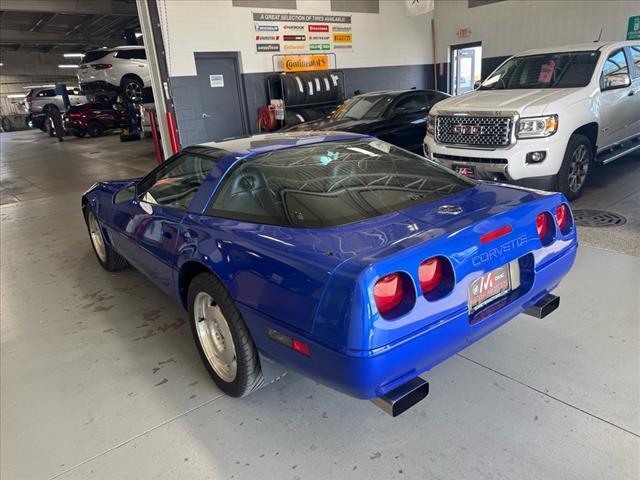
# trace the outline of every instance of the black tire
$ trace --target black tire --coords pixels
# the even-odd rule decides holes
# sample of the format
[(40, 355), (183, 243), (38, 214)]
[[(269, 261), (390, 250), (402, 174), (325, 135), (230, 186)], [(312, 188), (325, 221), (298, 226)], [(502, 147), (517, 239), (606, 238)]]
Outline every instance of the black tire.
[(73, 133), (74, 136), (80, 138), (84, 137), (87, 133), (87, 131), (85, 130), (74, 130)]
[[(242, 317), (233, 300), (222, 284), (211, 273), (201, 273), (190, 282), (188, 290), (188, 299), (189, 319), (195, 343), (201, 358), (209, 374), (218, 387), (226, 394), (233, 397), (243, 397), (263, 385), (263, 378), (257, 350)], [(196, 319), (196, 313), (194, 307), (195, 300), (199, 293), (206, 293), (213, 299), (214, 305), (220, 307), (231, 334), (235, 351), (235, 357), (237, 368), (234, 381), (226, 381), (217, 374), (207, 356), (200, 339), (197, 324), (203, 319)]]
[(125, 76), (121, 82), (121, 96), (130, 102), (135, 103), (139, 103), (143, 101), (144, 95), (144, 87), (142, 81), (137, 78), (130, 76)]
[(99, 121), (94, 120), (89, 123), (87, 131), (88, 131), (89, 136), (93, 137), (97, 137), (101, 136), (104, 132), (104, 129), (102, 125)]
[(96, 215), (90, 207), (85, 206), (84, 211), (84, 216), (92, 246), (97, 259), (101, 266), (106, 270), (110, 272), (120, 270), (129, 266), (129, 265), (125, 258), (118, 253), (105, 241), (103, 232), (101, 227), (99, 230), (99, 234), (104, 245), (105, 251), (102, 259), (101, 256), (92, 238), (91, 215), (95, 219), (99, 226), (100, 225)]
[(557, 189), (565, 195), (568, 200), (575, 200), (581, 195), (588, 181), (593, 168), (593, 146), (590, 140), (586, 136), (575, 134), (570, 139), (568, 143), (560, 170), (558, 174)]

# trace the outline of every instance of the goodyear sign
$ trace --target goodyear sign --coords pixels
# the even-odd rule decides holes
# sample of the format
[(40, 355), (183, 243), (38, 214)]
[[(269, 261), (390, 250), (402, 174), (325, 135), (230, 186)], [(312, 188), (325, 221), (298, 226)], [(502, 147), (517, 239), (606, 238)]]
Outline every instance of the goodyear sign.
[(333, 33), (333, 42), (336, 43), (351, 43), (352, 41), (352, 33)]
[(308, 71), (328, 70), (329, 66), (329, 60), (327, 55), (286, 55), (283, 60), (283, 68), (285, 72)]

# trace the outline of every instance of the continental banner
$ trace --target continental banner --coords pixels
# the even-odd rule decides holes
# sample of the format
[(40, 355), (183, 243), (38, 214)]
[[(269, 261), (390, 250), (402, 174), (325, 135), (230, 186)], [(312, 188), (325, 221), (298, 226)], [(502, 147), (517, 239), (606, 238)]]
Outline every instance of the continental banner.
[(253, 12), (255, 48), (257, 53), (316, 52), (320, 51), (324, 53), (339, 49), (343, 51), (352, 48), (352, 17), (347, 15), (313, 15), (257, 12)]
[(283, 70), (286, 72), (309, 71), (329, 70), (329, 59), (327, 55), (286, 55), (283, 60)]

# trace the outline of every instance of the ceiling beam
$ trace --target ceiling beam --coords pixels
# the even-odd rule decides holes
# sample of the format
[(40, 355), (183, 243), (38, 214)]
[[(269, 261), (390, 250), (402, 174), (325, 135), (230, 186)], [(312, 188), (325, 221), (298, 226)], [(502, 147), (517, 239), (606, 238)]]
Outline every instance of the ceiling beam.
[(78, 24), (70, 30), (65, 33), (66, 36), (71, 35), (77, 32), (81, 32), (98, 23), (103, 19), (106, 18), (106, 15), (88, 15), (86, 19)]
[(57, 16), (57, 13), (47, 13), (49, 14), (45, 14), (28, 30), (31, 32), (37, 32), (41, 30), (43, 28), (52, 20)]
[(115, 0), (94, 0), (90, 1), (76, 0), (2, 0), (0, 6), (0, 10), (7, 11), (74, 14), (131, 16), (137, 16), (137, 11), (136, 4)]
[(85, 45), (116, 46), (123, 42), (118, 39), (79, 34), (75, 35), (67, 35), (55, 33), (31, 32), (16, 30), (3, 29), (2, 36), (0, 36), (0, 45), (11, 44), (38, 45)]

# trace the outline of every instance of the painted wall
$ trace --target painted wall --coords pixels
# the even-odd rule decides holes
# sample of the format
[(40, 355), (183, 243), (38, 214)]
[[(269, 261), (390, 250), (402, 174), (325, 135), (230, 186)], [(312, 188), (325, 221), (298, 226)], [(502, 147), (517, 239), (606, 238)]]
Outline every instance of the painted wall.
[[(628, 18), (633, 15), (640, 15), (640, 3), (636, 0), (596, 0), (592, 1), (558, 0), (508, 0), (468, 9), (468, 0), (436, 0), (434, 16), (436, 23), (436, 63), (448, 62), (449, 45), (481, 41), (483, 49), (483, 58), (508, 56), (523, 50), (568, 44), (583, 43), (594, 41), (602, 28), (602, 40), (625, 40)], [(470, 28), (470, 36), (462, 39), (457, 37), (458, 30), (465, 27)]]
[[(272, 58), (270, 53), (255, 53), (255, 47), (252, 11), (291, 13), (349, 15), (344, 12), (331, 12), (330, 0), (297, 0), (298, 10), (244, 8), (232, 6), (231, 0), (157, 0), (158, 8), (160, 14), (170, 76), (196, 75), (196, 70), (193, 52), (241, 51), (242, 73), (272, 72)], [(352, 13), (353, 51), (337, 51), (337, 68), (373, 67), (403, 65), (421, 65), (433, 63), (430, 46), (431, 38), (429, 26), (424, 16), (408, 17), (404, 1), (390, 0), (380, 0), (380, 14)]]

